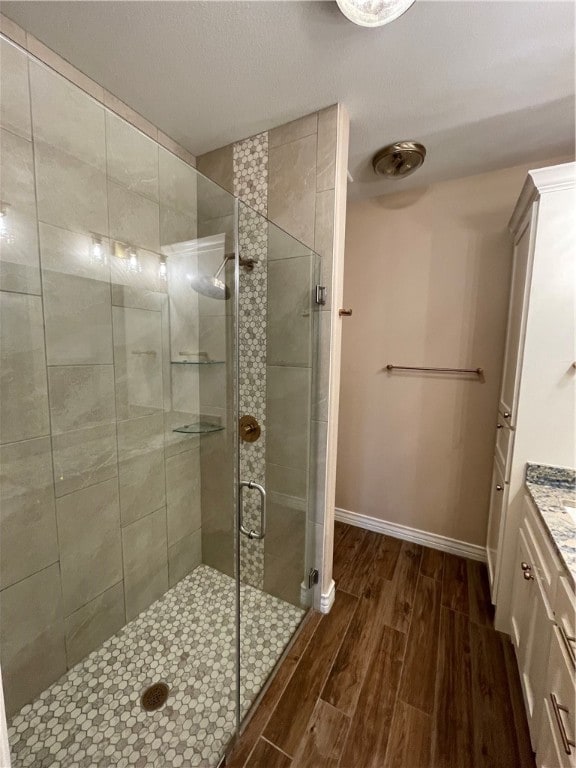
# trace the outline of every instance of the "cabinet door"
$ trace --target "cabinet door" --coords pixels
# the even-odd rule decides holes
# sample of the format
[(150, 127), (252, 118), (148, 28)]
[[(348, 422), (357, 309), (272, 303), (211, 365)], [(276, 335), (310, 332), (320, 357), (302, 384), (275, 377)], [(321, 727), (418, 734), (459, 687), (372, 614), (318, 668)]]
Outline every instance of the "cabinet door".
[(544, 690), (552, 626), (549, 611), (539, 579), (535, 562), (534, 547), (525, 528), (520, 527), (515, 566), (511, 612), (512, 626), (512, 639), (515, 646), (527, 717), (533, 749), (537, 749), (537, 739), (543, 706)]
[(573, 768), (576, 764), (576, 700), (574, 684), (574, 669), (559, 630), (555, 627), (552, 634), (549, 654), (548, 669), (543, 694), (545, 701), (542, 712), (542, 720), (538, 744), (537, 762), (539, 766), (549, 767)]
[(508, 488), (504, 480), (504, 468), (497, 459), (494, 464), (490, 501), (487, 543), (487, 553), (488, 569), (491, 593), (493, 601), (496, 594), (498, 578), (498, 557), (500, 545), (501, 533), (503, 529), (503, 518), (507, 502)]
[(511, 466), (511, 460), (514, 438), (514, 430), (510, 428), (506, 420), (498, 413), (495, 454), (497, 459), (504, 468), (504, 478), (507, 483), (509, 481)]
[(514, 565), (511, 610), (512, 641), (516, 649), (516, 654), (520, 667), (525, 657), (525, 648), (527, 637), (527, 627), (529, 619), (529, 599), (533, 591), (533, 580), (525, 578), (525, 565), (530, 565), (531, 553), (529, 552), (524, 529), (520, 528)]
[[(526, 312), (531, 264), (531, 256), (533, 236), (532, 218), (529, 218), (514, 247), (513, 267), (510, 297), (506, 344), (499, 409), (502, 415), (512, 427), (516, 425), (516, 407), (521, 369), (523, 340), (526, 320)], [(536, 211), (537, 202), (531, 210)]]
[(536, 756), (536, 763), (539, 768), (573, 768), (574, 763), (564, 750), (558, 743), (558, 727), (549, 701), (545, 699), (542, 715), (542, 725), (538, 740), (538, 752)]

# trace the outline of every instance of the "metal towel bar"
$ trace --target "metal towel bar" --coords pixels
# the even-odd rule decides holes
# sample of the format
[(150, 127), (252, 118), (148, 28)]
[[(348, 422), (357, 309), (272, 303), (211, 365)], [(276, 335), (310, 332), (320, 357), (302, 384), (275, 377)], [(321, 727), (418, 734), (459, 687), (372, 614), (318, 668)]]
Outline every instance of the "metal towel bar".
[(399, 366), (400, 365), (387, 364), (385, 368), (389, 371), (396, 370), (409, 370), (446, 373), (460, 373), (475, 374), (479, 376), (482, 376), (484, 372), (483, 368), (478, 367), (473, 369), (453, 368), (427, 367)]

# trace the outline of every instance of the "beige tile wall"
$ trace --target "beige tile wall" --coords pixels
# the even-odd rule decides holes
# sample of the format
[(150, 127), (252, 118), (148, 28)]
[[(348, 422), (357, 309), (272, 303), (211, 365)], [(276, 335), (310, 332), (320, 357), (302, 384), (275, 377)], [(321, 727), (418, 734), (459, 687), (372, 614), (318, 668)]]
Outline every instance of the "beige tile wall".
[[(194, 421), (198, 414), (198, 371), (169, 363), (183, 351), (198, 348), (198, 302), (188, 286), (182, 290), (183, 275), (197, 267), (194, 255), (173, 257), (166, 282), (159, 275), (162, 249), (197, 236), (196, 174), (170, 141), (28, 36), (19, 41), (49, 60), (50, 69), (4, 39), (0, 39), (1, 89), (1, 194), (9, 239), (2, 238), (0, 260), (0, 413), (1, 507), (0, 530), (1, 623), (0, 652), (8, 713), (16, 711), (146, 607), (201, 562), (200, 439), (172, 432), (173, 427)], [(139, 270), (132, 271), (127, 247), (134, 248)], [(121, 116), (104, 108), (108, 102)]]
[[(266, 486), (272, 501), (269, 507), (268, 533), (265, 541), (264, 587), (274, 594), (298, 603), (305, 561), (322, 571), (324, 528), (327, 507), (326, 482), (328, 404), (332, 326), (332, 266), (335, 243), (335, 199), (339, 105), (333, 106), (268, 131), (267, 196), (267, 215), (272, 222), (302, 243), (295, 242), (274, 227), (270, 227), (268, 246), (267, 410)], [(218, 516), (217, 483), (203, 485), (203, 509), (213, 509), (210, 520), (203, 519), (204, 555), (211, 564), (221, 557), (218, 549), (207, 543), (229, 535), (225, 509)], [(234, 144), (197, 157), (198, 170), (234, 193)], [(316, 314), (313, 333), (307, 345), (308, 322), (300, 311), (309, 298), (311, 258), (309, 248), (320, 255), (321, 269), (320, 282), (328, 287), (327, 302)], [(216, 472), (213, 447), (202, 463), (202, 479)], [(306, 421), (312, 418), (312, 446), (308, 446), (309, 433)], [(311, 367), (312, 354), (317, 364)]]

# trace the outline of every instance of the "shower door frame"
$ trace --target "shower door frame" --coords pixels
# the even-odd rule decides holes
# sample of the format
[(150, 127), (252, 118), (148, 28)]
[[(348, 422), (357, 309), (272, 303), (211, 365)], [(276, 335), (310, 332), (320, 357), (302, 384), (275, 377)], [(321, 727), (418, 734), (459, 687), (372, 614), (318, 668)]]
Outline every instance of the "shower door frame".
[[(313, 439), (313, 392), (319, 360), (319, 311), (323, 308), (314, 300), (316, 284), (321, 282), (321, 261), (318, 254), (258, 212), (253, 211), (269, 229), (270, 225), (287, 236), (290, 240), (303, 246), (310, 260), (309, 306), (310, 314), (310, 362), (309, 415), (307, 428), (308, 440), (308, 480), (306, 506), (304, 513), (304, 524), (305, 538), (303, 556), (304, 567), (300, 586), (306, 588), (310, 599), (301, 606), (304, 612), (300, 623), (288, 641), (266, 680), (243, 716), (241, 691), (243, 670), (242, 663), (242, 626), (243, 622), (241, 600), (242, 568), (241, 530), (242, 516), (242, 480), (252, 480), (241, 476), (241, 444), (239, 422), (241, 411), (240, 393), (241, 371), (240, 335), (241, 331), (241, 306), (240, 273), (242, 258), (240, 242), (241, 207), (254, 210), (238, 196), (234, 196), (234, 298), (233, 315), (234, 319), (233, 344), (235, 358), (232, 365), (234, 380), (233, 392), (235, 453), (234, 460), (234, 496), (235, 500), (234, 521), (234, 565), (236, 604), (236, 690), (235, 694), (236, 716), (236, 731), (229, 745), (234, 744), (255, 711), (279, 667), (287, 656), (288, 652), (310, 612), (314, 610), (313, 589), (318, 582), (316, 577), (313, 584), (307, 583), (307, 575), (310, 569), (316, 569), (314, 538), (315, 526), (309, 517), (310, 505), (315, 503), (317, 478), (312, 473)], [(266, 266), (267, 271), (270, 263), (269, 258), (268, 228), (267, 233)], [(267, 592), (262, 583), (262, 592)]]

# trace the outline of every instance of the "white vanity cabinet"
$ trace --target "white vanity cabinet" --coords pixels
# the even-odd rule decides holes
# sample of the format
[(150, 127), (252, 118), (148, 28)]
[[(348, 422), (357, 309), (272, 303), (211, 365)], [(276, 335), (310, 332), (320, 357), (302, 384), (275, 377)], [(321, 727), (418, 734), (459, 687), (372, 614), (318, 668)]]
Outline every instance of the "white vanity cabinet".
[(509, 225), (513, 240), (513, 264), (505, 354), (495, 441), (494, 464), (486, 548), (492, 601), (496, 605), (495, 628), (511, 635), (511, 611), (512, 587), (515, 582), (516, 550), (523, 503), (526, 462), (572, 467), (576, 453), (574, 430), (569, 427), (576, 422), (576, 370), (574, 363), (576, 340), (574, 317), (576, 293), (576, 162), (530, 171)]
[(530, 498), (525, 495), (514, 563), (511, 606), (511, 638), (515, 649), (532, 747), (537, 754), (537, 768), (576, 768), (576, 717), (575, 663), (573, 643), (576, 608), (575, 596), (562, 562), (549, 541), (548, 535)]
[(538, 768), (574, 768), (576, 764), (576, 694), (574, 682), (574, 668), (567, 653), (565, 641), (558, 626), (554, 626), (551, 641), (549, 659), (544, 686), (544, 696), (541, 727), (538, 740), (537, 761)]
[(542, 575), (543, 571), (550, 572), (551, 567), (559, 567), (554, 563), (543, 564), (543, 556), (534, 533), (540, 523), (535, 517), (535, 513), (527, 499), (526, 504), (526, 514), (519, 530), (514, 576), (511, 609), (512, 641), (515, 647), (518, 666), (533, 749), (536, 749), (542, 713), (547, 666), (553, 627), (553, 614), (546, 585)]

